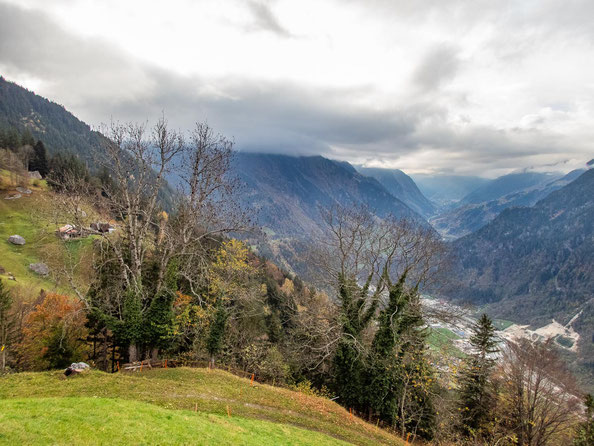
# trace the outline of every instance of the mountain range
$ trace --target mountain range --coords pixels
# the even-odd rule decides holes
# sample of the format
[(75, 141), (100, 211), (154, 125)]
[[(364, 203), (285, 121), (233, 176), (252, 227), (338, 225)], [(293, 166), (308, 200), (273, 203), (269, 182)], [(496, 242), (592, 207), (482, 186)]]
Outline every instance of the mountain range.
[(505, 209), (520, 206), (531, 206), (554, 191), (562, 187), (575, 179), (585, 171), (581, 169), (577, 169), (565, 175), (549, 173), (545, 174), (532, 172), (506, 175), (490, 181), (461, 199), (455, 206), (450, 206), (431, 218), (431, 224), (445, 239), (454, 239), (476, 231), (492, 220)]
[[(423, 225), (431, 224), (445, 237), (454, 240), (449, 244), (457, 259), (452, 275), (455, 280), (446, 295), (450, 298), (466, 300), (487, 308), (492, 315), (527, 324), (541, 324), (553, 319), (571, 325), (580, 335), (580, 354), (583, 363), (594, 369), (594, 293), (594, 239), (593, 222), (594, 170), (577, 170), (565, 175), (528, 172), (517, 173), (490, 180), (474, 176), (441, 176), (415, 175), (411, 178), (400, 170), (354, 167), (349, 163), (316, 156), (305, 157), (256, 153), (236, 152), (231, 168), (241, 183), (240, 201), (250, 212), (255, 223), (262, 228), (262, 234), (248, 236), (256, 249), (289, 271), (303, 272), (305, 262), (303, 254), (323, 226), (320, 209), (336, 204), (364, 204), (379, 218), (390, 214), (411, 219)], [(43, 140), (51, 154), (66, 150), (87, 161), (92, 169), (92, 153), (103, 137), (62, 107), (0, 77), (0, 128), (28, 129), (34, 137)]]
[(518, 207), (506, 209), (492, 221), (477, 231), (453, 242), (452, 247), (457, 259), (454, 275), (457, 279), (448, 292), (448, 296), (470, 301), (476, 305), (487, 305), (491, 314), (521, 323), (529, 323), (535, 326), (544, 325), (554, 319), (563, 325), (570, 324), (580, 335), (580, 354), (584, 362), (594, 372), (594, 169), (583, 172), (577, 179), (554, 191), (531, 207)]

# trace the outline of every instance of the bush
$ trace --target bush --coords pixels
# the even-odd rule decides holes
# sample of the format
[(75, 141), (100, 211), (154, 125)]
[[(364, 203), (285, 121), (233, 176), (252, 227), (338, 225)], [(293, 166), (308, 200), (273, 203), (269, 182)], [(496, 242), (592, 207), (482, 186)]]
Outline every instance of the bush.
[(257, 371), (259, 377), (264, 380), (274, 383), (285, 383), (289, 373), (289, 367), (284, 360), (282, 355), (274, 345), (273, 347), (269, 348), (263, 360), (260, 364)]
[(312, 383), (308, 380), (304, 380), (289, 386), (291, 390), (302, 393), (306, 395), (312, 396), (316, 396), (330, 399), (332, 397), (329, 391), (326, 386), (323, 386), (319, 389), (312, 387)]

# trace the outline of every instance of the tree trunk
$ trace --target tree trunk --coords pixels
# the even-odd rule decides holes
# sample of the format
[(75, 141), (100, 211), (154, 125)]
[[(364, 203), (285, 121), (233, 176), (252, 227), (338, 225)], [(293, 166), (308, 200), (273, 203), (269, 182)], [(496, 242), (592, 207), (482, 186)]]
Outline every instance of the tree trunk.
[(6, 366), (6, 350), (4, 347), (2, 350), (2, 369), (0, 370), (4, 371)]
[(130, 362), (134, 362), (138, 361), (138, 349), (136, 344), (130, 344), (128, 348), (129, 363)]
[(106, 372), (108, 371), (108, 339), (107, 330), (105, 327), (103, 330), (103, 365), (102, 370)]
[(151, 360), (156, 361), (158, 358), (159, 349), (155, 347), (151, 349)]

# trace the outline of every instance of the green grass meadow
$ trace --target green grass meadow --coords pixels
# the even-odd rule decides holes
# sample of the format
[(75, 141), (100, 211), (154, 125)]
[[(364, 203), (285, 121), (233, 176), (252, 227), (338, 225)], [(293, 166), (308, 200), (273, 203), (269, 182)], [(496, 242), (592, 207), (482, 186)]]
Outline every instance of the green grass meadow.
[(231, 444), (262, 445), (341, 444), (348, 443), (361, 445), (402, 444), (399, 438), (386, 431), (349, 414), (347, 410), (327, 399), (290, 390), (257, 383), (252, 386), (250, 381), (220, 370), (180, 368), (146, 370), (142, 372), (110, 374), (96, 371), (66, 379), (60, 371), (8, 375), (0, 378), (0, 444)]

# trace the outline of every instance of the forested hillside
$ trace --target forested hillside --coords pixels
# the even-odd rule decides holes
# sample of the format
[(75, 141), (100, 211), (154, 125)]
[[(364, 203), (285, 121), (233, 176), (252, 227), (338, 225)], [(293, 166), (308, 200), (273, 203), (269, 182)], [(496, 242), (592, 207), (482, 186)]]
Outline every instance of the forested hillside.
[(492, 314), (516, 321), (544, 325), (554, 318), (564, 325), (574, 318), (573, 327), (581, 334), (580, 345), (582, 359), (592, 366), (594, 359), (594, 240), (594, 170), (588, 170), (574, 181), (554, 192), (534, 206), (506, 209), (493, 221), (475, 233), (454, 241), (453, 246), (457, 259), (457, 277), (460, 281), (451, 289), (452, 297), (467, 299), (479, 305), (488, 304)]
[(415, 183), (413, 179), (400, 170), (396, 169), (368, 168), (360, 167), (357, 170), (364, 175), (374, 178), (381, 184), (395, 197), (399, 199), (416, 212), (427, 218), (434, 214), (436, 210), (436, 206), (423, 195)]
[(100, 133), (94, 131), (86, 124), (75, 117), (62, 106), (40, 96), (0, 76), (0, 129), (7, 133), (22, 133), (28, 130), (35, 139), (42, 140), (51, 154), (61, 151), (65, 151), (75, 154), (88, 161), (92, 160), (92, 151), (98, 147), (103, 137)]
[(265, 234), (264, 238), (250, 237), (252, 244), (258, 247), (261, 253), (273, 259), (286, 268), (304, 274), (307, 269), (304, 256), (310, 243), (321, 235), (324, 229), (323, 210), (338, 205), (358, 205), (368, 207), (371, 213), (380, 217), (391, 215), (401, 218), (408, 218), (427, 226), (423, 218), (391, 193), (375, 179), (358, 173), (350, 164), (327, 159), (321, 156), (299, 157), (280, 155), (238, 152), (233, 156), (232, 171), (239, 180), (242, 189), (241, 202), (250, 212), (253, 221)]

